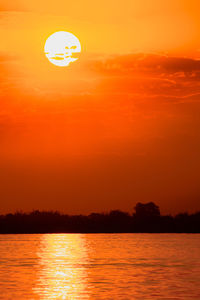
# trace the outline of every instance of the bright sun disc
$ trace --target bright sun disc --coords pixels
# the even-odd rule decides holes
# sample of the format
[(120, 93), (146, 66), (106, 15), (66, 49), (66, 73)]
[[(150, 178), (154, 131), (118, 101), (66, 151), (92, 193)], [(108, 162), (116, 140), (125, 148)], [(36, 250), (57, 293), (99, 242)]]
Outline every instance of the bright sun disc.
[(78, 55), (81, 51), (81, 46), (80, 42), (76, 36), (71, 33), (63, 31), (53, 33), (51, 36), (50, 35), (46, 41), (44, 49), (45, 53), (46, 56), (51, 63), (57, 66), (63, 67), (68, 66), (69, 66), (69, 64), (78, 60)]

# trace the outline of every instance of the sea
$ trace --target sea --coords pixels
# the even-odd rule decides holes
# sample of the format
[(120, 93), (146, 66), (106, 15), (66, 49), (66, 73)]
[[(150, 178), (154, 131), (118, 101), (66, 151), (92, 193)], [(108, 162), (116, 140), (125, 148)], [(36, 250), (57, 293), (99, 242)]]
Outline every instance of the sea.
[(0, 299), (22, 300), (27, 299), (112, 299), (133, 299), (150, 300), (154, 299), (171, 300), (200, 300), (200, 234), (16, 234), (12, 235), (0, 235)]

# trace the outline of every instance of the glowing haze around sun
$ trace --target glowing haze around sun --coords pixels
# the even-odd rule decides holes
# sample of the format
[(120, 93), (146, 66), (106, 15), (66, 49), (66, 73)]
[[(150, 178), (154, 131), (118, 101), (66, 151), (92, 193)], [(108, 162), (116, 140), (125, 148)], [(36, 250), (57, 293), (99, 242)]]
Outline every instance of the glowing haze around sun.
[(78, 60), (78, 55), (80, 54), (81, 50), (81, 45), (79, 40), (76, 36), (71, 33), (63, 31), (59, 31), (54, 33), (47, 38), (44, 49), (45, 53), (46, 56), (51, 63), (55, 65), (60, 67), (64, 67), (69, 66), (69, 64)]

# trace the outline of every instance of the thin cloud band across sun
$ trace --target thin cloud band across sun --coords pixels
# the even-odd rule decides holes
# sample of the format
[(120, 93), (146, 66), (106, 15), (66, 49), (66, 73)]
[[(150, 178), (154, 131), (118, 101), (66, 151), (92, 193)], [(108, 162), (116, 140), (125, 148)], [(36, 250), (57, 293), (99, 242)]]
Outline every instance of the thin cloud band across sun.
[(78, 60), (78, 55), (80, 54), (81, 50), (81, 45), (79, 40), (76, 36), (71, 33), (63, 31), (59, 31), (54, 33), (47, 38), (44, 49), (45, 53), (46, 56), (51, 63), (57, 66), (61, 67), (65, 67), (69, 66), (69, 64)]

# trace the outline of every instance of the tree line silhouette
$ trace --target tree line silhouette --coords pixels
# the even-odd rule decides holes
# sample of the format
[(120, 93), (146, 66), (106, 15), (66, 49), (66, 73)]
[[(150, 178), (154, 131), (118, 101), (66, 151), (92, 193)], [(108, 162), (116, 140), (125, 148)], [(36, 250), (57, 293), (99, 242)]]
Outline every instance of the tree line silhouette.
[(88, 215), (71, 215), (62, 214), (56, 211), (41, 211), (36, 210), (29, 213), (17, 212), (13, 214), (0, 215), (0, 234), (21, 233), (200, 233), (200, 212), (192, 214), (185, 213), (177, 214), (176, 216), (166, 215), (161, 215), (159, 207), (152, 202), (146, 203), (144, 204), (139, 202), (135, 205), (133, 215), (119, 210), (113, 210), (108, 213), (92, 213)]

